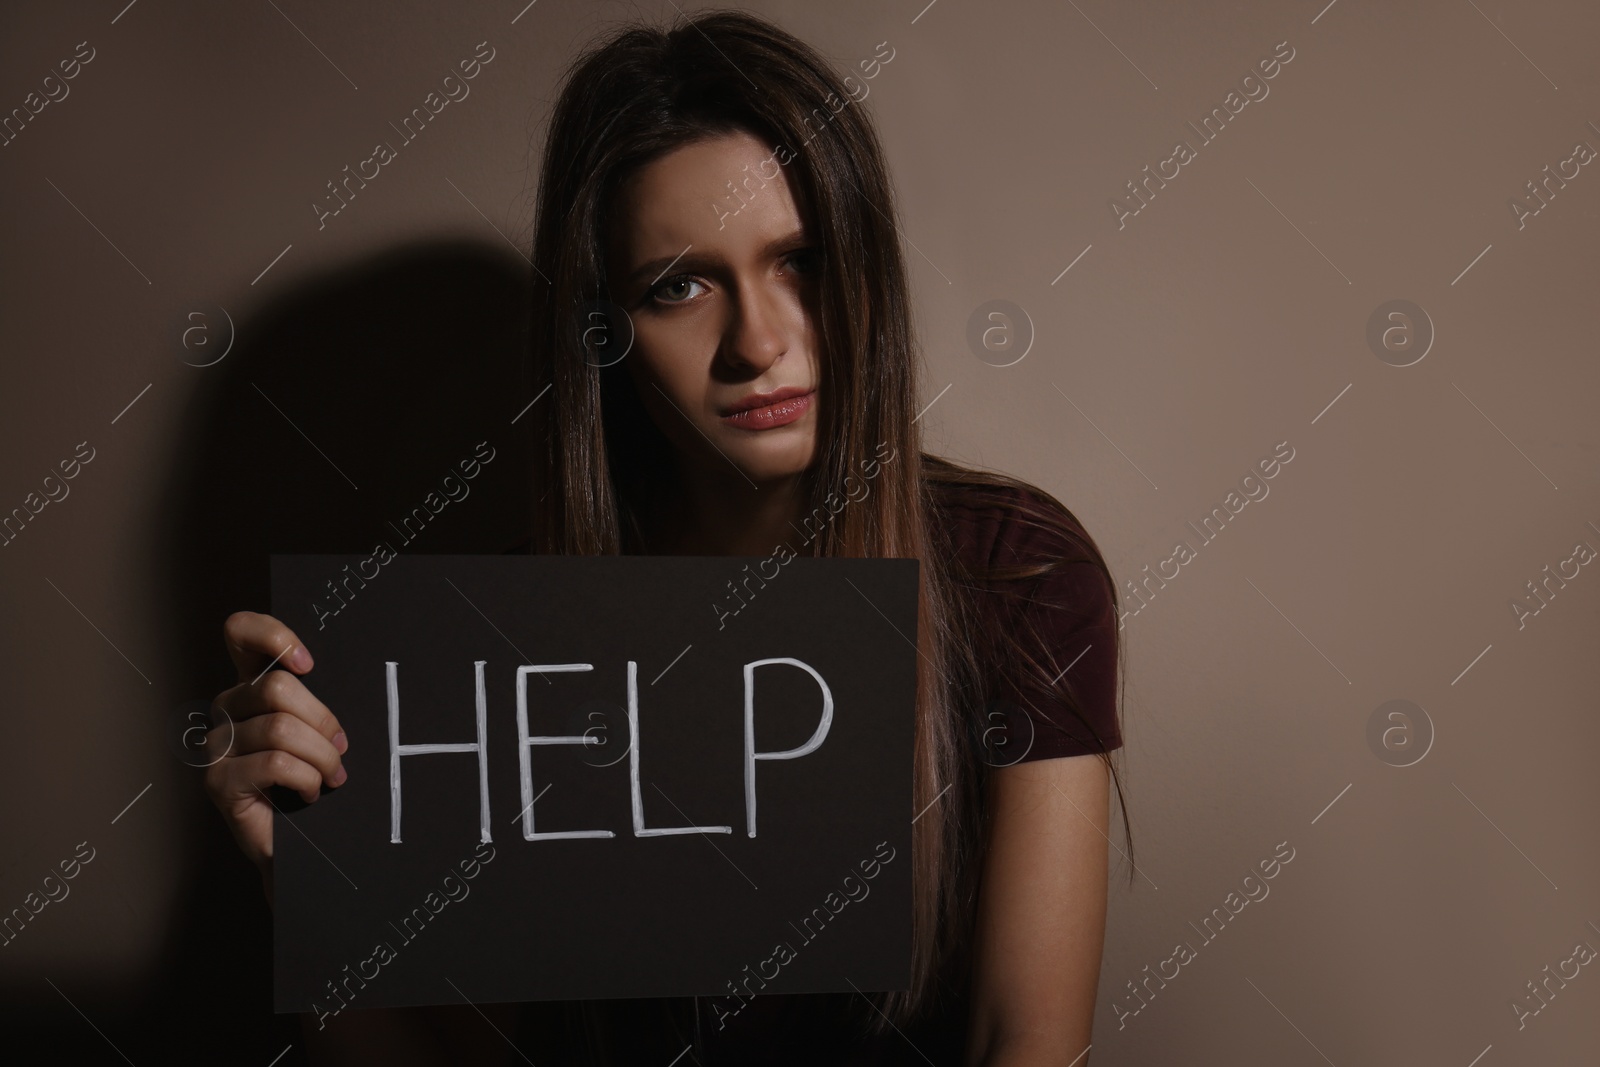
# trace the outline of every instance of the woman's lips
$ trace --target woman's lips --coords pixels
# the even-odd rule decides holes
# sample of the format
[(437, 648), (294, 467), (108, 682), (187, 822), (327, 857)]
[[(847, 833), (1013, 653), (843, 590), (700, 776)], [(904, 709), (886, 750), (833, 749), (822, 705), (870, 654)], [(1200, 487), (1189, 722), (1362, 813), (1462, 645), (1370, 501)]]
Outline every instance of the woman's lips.
[(743, 429), (758, 430), (770, 429), (788, 424), (798, 419), (810, 408), (814, 396), (814, 392), (789, 398), (766, 406), (748, 409), (721, 417), (724, 423)]

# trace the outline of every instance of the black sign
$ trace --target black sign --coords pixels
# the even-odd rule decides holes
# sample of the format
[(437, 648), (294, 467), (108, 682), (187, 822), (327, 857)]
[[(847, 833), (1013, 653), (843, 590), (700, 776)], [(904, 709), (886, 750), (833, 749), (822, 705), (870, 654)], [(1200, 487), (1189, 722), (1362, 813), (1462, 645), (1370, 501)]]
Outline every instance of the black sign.
[(754, 994), (909, 988), (913, 720), (918, 562), (912, 559), (394, 555), (273, 555), (271, 612), (308, 643), (317, 664), (302, 680), (338, 717), (348, 736), (347, 782), (306, 807), (282, 802), (275, 822), (275, 1009), (281, 1012), (472, 1002), (695, 995), (715, 997), (732, 1013)]

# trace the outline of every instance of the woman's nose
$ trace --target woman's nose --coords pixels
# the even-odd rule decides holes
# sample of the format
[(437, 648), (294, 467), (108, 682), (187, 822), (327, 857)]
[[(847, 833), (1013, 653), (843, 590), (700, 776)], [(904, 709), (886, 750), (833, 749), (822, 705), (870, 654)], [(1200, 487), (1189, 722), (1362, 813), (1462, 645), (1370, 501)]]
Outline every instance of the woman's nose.
[(759, 286), (745, 288), (736, 299), (724, 349), (729, 362), (762, 372), (785, 354), (789, 345), (780, 296), (762, 291)]

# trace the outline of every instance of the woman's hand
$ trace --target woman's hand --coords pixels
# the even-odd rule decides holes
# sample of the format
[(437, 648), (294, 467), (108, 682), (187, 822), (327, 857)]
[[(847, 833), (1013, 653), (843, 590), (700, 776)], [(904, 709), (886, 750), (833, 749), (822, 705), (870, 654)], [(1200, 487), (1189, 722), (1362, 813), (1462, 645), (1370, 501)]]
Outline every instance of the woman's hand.
[(317, 801), (324, 783), (335, 788), (347, 780), (341, 759), (348, 745), (337, 718), (296, 677), (313, 669), (312, 656), (291, 630), (271, 616), (242, 610), (227, 617), (223, 629), (226, 646), (239, 672), (239, 684), (218, 695), (212, 704), (227, 716), (207, 733), (207, 756), (214, 761), (205, 770), (205, 786), (243, 852), (260, 870), (269, 905), (272, 897), (273, 806), (265, 790), (280, 785), (297, 792), (308, 804)]

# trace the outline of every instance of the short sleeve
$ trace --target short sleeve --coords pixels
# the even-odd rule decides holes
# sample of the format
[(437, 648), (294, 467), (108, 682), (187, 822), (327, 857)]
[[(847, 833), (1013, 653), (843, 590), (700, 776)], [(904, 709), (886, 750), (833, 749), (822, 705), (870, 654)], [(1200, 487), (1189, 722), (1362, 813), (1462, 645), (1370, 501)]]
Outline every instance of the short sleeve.
[[(1094, 563), (1077, 559), (1025, 583), (1002, 613), (1004, 639), (999, 644), (1001, 662), (995, 665), (984, 731), (985, 758), (996, 767), (1036, 760), (1108, 752), (1122, 745), (1117, 699), (1118, 626), (1110, 586), (1104, 572)], [(1029, 670), (1021, 653), (1025, 648), (1044, 669), (1036, 684), (1027, 684), (1023, 672)]]

